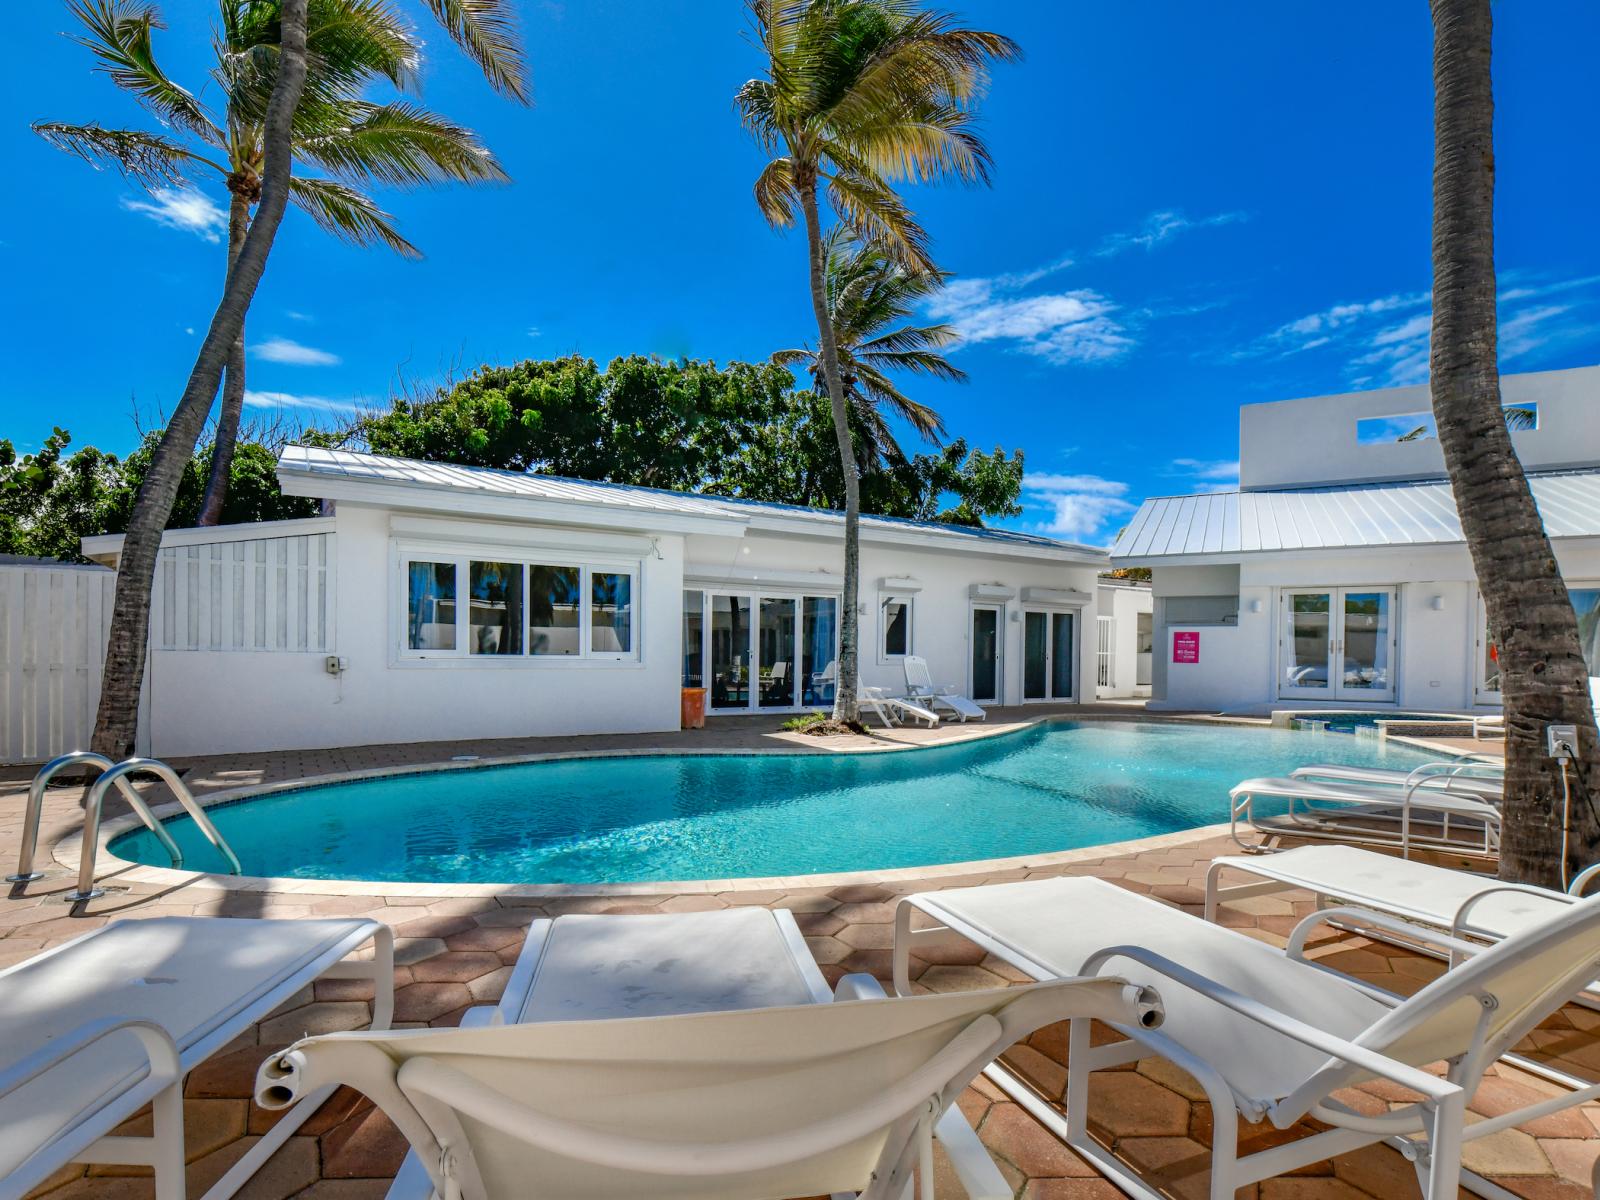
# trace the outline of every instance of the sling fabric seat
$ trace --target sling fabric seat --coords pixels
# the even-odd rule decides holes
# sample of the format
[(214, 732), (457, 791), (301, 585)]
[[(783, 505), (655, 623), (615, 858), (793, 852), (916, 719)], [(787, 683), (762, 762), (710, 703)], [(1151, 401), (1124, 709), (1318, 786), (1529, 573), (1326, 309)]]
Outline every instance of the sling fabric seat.
[(918, 656), (906, 655), (902, 661), (906, 684), (906, 698), (913, 702), (935, 708), (944, 708), (958, 715), (963, 723), (969, 719), (984, 721), (987, 715), (984, 709), (969, 698), (959, 693), (953, 685), (935, 686), (926, 660)]
[[(1155, 998), (1112, 978), (912, 999), (829, 999), (789, 915), (754, 908), (685, 915), (564, 917), (536, 924), (503, 1003), (486, 1027), (331, 1035), (303, 1040), (262, 1066), (257, 1083), (257, 1102), (276, 1109), (311, 1090), (343, 1082), (365, 1093), (400, 1126), (437, 1194), (447, 1200), (598, 1200), (603, 1197), (757, 1200), (859, 1191), (873, 1200), (899, 1200), (920, 1165), (925, 1196), (932, 1198), (931, 1138), (960, 1091), (1005, 1048), (1038, 1027), (1076, 1014), (1140, 1025), (1160, 1020)], [(714, 1010), (746, 999), (787, 1001), (776, 1006)], [(696, 968), (710, 959), (724, 967), (708, 982)], [(797, 943), (808, 969), (784, 945)]]
[[(393, 938), (389, 927), (369, 919), (285, 920), (165, 917), (117, 921), (0, 972), (0, 1199), (17, 1198), (69, 1162), (138, 1163), (155, 1167), (158, 1200), (182, 1198), (184, 1188), (181, 1089), (183, 1076), (319, 977), (368, 978), (375, 983), (374, 1027), (387, 1027), (393, 1010)], [(321, 1102), (319, 1097), (274, 1129), (207, 1194), (215, 1200), (235, 1191)], [(153, 1137), (108, 1139), (106, 1135), (149, 1102), (156, 1104)], [(367, 943), (375, 945), (372, 959), (342, 961)]]
[[(1089, 1075), (1153, 1055), (1168, 1059), (1199, 1081), (1213, 1109), (1211, 1192), (1213, 1200), (1232, 1198), (1236, 1189), (1375, 1142), (1398, 1141), (1415, 1163), (1425, 1197), (1453, 1200), (1461, 1177), (1461, 1144), (1600, 1096), (1600, 1084), (1467, 1126), (1464, 1105), (1492, 1063), (1587, 984), (1600, 968), (1600, 897), (1561, 906), (1545, 918), (1488, 947), (1435, 933), (1464, 958), (1460, 965), (1408, 998), (1397, 998), (1303, 959), (1306, 937), (1321, 923), (1352, 918), (1389, 932), (1414, 932), (1416, 927), (1379, 913), (1345, 907), (1325, 909), (1300, 922), (1284, 951), (1096, 878), (1061, 878), (908, 896), (897, 910), (894, 961), (896, 989), (909, 987), (905, 962), (917, 939), (943, 930), (911, 930), (910, 917), (917, 909), (1037, 979), (1108, 972), (1159, 990), (1167, 1018), (1158, 1030), (1112, 1024), (1124, 1041), (1092, 1046), (1087, 1021), (1074, 1020), (1070, 1032), (1064, 1121), (1047, 1108), (1032, 1110), (1096, 1168), (1132, 1195), (1153, 1199), (1160, 1194), (1137, 1172), (1088, 1136)], [(1333, 1097), (1341, 1088), (1376, 1079), (1398, 1084), (1420, 1097), (1377, 1117), (1355, 1113)], [(1308, 1115), (1328, 1124), (1329, 1129), (1241, 1157), (1238, 1153), (1239, 1121), (1289, 1128)], [(1467, 1172), (1470, 1188), (1497, 1197), (1505, 1192)], [(1448, 1068), (1444, 1079), (1420, 1069), (1442, 1061)]]

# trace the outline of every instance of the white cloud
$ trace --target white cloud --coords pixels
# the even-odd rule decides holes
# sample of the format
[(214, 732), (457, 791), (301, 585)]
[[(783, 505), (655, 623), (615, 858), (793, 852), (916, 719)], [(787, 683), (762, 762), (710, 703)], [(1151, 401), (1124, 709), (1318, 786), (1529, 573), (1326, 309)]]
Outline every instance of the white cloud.
[(1127, 498), (1128, 484), (1089, 474), (1030, 473), (1023, 476), (1024, 505), (1047, 510), (1048, 514), (1038, 526), (1045, 533), (1072, 539), (1089, 540), (1106, 537), (1108, 524), (1135, 511), (1137, 506)]
[(1172, 464), (1174, 472), (1193, 480), (1201, 491), (1231, 491), (1237, 489), (1240, 463), (1236, 460), (1200, 460), (1192, 458), (1176, 458)]
[(251, 354), (266, 361), (300, 366), (328, 366), (337, 365), (343, 360), (333, 353), (305, 345), (283, 337), (274, 337), (251, 346)]
[(1104, 361), (1124, 353), (1135, 344), (1125, 328), (1112, 315), (1119, 307), (1091, 288), (1027, 296), (1006, 295), (1023, 285), (1015, 281), (1041, 278), (1039, 272), (954, 281), (928, 303), (930, 314), (953, 325), (964, 342), (977, 343), (995, 341), (1014, 343), (1016, 349), (1056, 364)]
[(156, 188), (151, 191), (148, 198), (122, 197), (121, 204), (125, 210), (145, 215), (165, 227), (195, 234), (207, 242), (218, 243), (227, 227), (227, 214), (208, 195), (190, 188)]
[(530, 326), (527, 330), (527, 336), (531, 338), (537, 338), (542, 336), (542, 330), (536, 326)]
[(289, 319), (300, 322), (312, 322), (315, 318), (310, 314), (294, 310), (285, 310), (284, 315)]
[(247, 407), (306, 410), (342, 414), (348, 414), (360, 407), (354, 400), (338, 400), (280, 392), (251, 390), (246, 389), (243, 402)]
[(1114, 234), (1105, 238), (1095, 253), (1097, 257), (1111, 257), (1131, 249), (1151, 250), (1189, 231), (1226, 225), (1248, 219), (1247, 214), (1240, 212), (1227, 212), (1201, 218), (1189, 218), (1177, 210), (1152, 212), (1136, 230)]

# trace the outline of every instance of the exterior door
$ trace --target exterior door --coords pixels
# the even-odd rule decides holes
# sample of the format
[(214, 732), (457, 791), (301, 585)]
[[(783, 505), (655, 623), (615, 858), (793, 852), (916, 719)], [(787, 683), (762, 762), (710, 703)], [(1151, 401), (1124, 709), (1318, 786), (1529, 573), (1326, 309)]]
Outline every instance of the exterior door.
[(1074, 673), (1076, 617), (1074, 613), (1036, 610), (1023, 613), (1024, 635), (1023, 700), (1072, 700), (1075, 694)]
[(969, 695), (976, 703), (999, 703), (1001, 681), (1001, 645), (1002, 613), (999, 605), (974, 605), (971, 611), (971, 672), (969, 684)]
[(1377, 702), (1393, 701), (1396, 646), (1393, 588), (1349, 588), (1293, 590), (1282, 593), (1282, 630), (1280, 640), (1280, 697)]

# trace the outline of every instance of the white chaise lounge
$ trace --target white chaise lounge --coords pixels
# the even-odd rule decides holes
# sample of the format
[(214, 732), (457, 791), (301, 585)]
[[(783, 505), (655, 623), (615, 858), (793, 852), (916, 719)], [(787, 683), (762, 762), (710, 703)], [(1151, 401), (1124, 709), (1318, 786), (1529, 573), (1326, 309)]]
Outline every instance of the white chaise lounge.
[(913, 700), (889, 695), (883, 688), (863, 686), (858, 690), (858, 706), (876, 715), (885, 729), (899, 725), (908, 719), (927, 723), (930, 728), (936, 726), (940, 719), (936, 712)]
[[(183, 1200), (185, 1193), (182, 1088), (185, 1074), (318, 978), (365, 978), (375, 982), (373, 1028), (387, 1028), (393, 1012), (393, 936), (389, 926), (367, 919), (281, 920), (170, 917), (117, 921), (0, 973), (0, 1200), (17, 1200), (68, 1162), (135, 1164), (154, 1167), (156, 1200)], [(237, 1191), (330, 1093), (314, 1089), (206, 1193), (206, 1200), (221, 1200)], [(109, 1136), (147, 1104), (154, 1106), (151, 1137)], [(362, 961), (347, 958), (370, 943), (373, 956)]]
[(992, 1059), (1028, 1031), (1069, 1016), (1104, 1018), (1137, 1027), (1160, 1020), (1154, 996), (1111, 979), (888, 1001), (868, 976), (846, 976), (831, 997), (788, 912), (745, 909), (665, 916), (568, 916), (536, 923), (500, 1007), (475, 1014), (462, 1030), (339, 1034), (303, 1040), (262, 1066), (257, 1101), (274, 1109), (320, 1088), (343, 1082), (364, 1092), (393, 1119), (415, 1148), (390, 1196), (475, 1200), (609, 1197), (748, 1200), (860, 1192), (873, 1200), (901, 1200), (917, 1171), (924, 1200), (932, 1198), (932, 1137), (943, 1139), (969, 1193), (988, 1198), (1012, 1193), (952, 1104), (961, 1091)]
[[(1486, 857), (1498, 854), (1501, 818), (1493, 798), (1481, 789), (1439, 777), (1425, 777), (1407, 786), (1313, 777), (1259, 778), (1245, 780), (1230, 790), (1230, 836), (1244, 849), (1257, 850), (1285, 836), (1397, 847), (1406, 855), (1413, 849), (1446, 850)], [(1247, 842), (1241, 834), (1241, 825), (1251, 829), (1265, 840), (1261, 845)], [(1257, 809), (1264, 802), (1271, 807), (1265, 813)]]
[(970, 718), (981, 721), (986, 719), (986, 712), (971, 699), (959, 693), (953, 685), (935, 686), (926, 660), (920, 657), (908, 655), (903, 659), (907, 699), (935, 708), (944, 708), (958, 715), (963, 723)]
[[(1038, 980), (1107, 972), (1158, 989), (1167, 1016), (1158, 1030), (1111, 1023), (1124, 1040), (1092, 1046), (1088, 1021), (1075, 1020), (1071, 1026), (1065, 1120), (1002, 1071), (995, 1080), (1129, 1195), (1155, 1200), (1161, 1193), (1087, 1133), (1090, 1073), (1156, 1055), (1179, 1066), (1199, 1083), (1213, 1105), (1211, 1200), (1231, 1200), (1236, 1189), (1375, 1142), (1398, 1140), (1415, 1163), (1426, 1198), (1455, 1200), (1463, 1143), (1600, 1096), (1600, 1084), (1467, 1126), (1463, 1106), (1495, 1059), (1586, 985), (1600, 967), (1600, 897), (1571, 905), (1491, 946), (1454, 941), (1452, 947), (1468, 960), (1409, 998), (1399, 999), (1302, 959), (1304, 939), (1318, 923), (1357, 914), (1368, 927), (1404, 931), (1415, 928), (1381, 914), (1345, 908), (1324, 909), (1301, 922), (1284, 951), (1096, 878), (1064, 878), (913, 895), (900, 901), (893, 959), (897, 990), (907, 989), (906, 956), (919, 939), (952, 929)], [(1338, 1090), (1374, 1078), (1397, 1084), (1421, 1097), (1376, 1117), (1357, 1114), (1333, 1098)], [(1288, 1129), (1309, 1115), (1332, 1128), (1244, 1156), (1237, 1153), (1240, 1120)], [(915, 932), (909, 923), (914, 910), (928, 914), (942, 929)], [(1503, 1198), (1505, 1191), (1468, 1173), (1469, 1188)], [(1449, 1066), (1445, 1079), (1421, 1069), (1443, 1059)]]
[[(1522, 884), (1503, 883), (1492, 877), (1402, 859), (1353, 846), (1312, 844), (1267, 855), (1226, 856), (1215, 859), (1207, 873), (1204, 918), (1215, 922), (1222, 903), (1288, 890), (1309, 890), (1323, 906), (1331, 902), (1349, 903), (1463, 937), (1497, 941), (1532, 927), (1565, 907), (1577, 903), (1589, 883), (1600, 874), (1600, 864), (1575, 876), (1566, 893)], [(1221, 880), (1227, 870), (1249, 875), (1257, 881), (1224, 887)]]

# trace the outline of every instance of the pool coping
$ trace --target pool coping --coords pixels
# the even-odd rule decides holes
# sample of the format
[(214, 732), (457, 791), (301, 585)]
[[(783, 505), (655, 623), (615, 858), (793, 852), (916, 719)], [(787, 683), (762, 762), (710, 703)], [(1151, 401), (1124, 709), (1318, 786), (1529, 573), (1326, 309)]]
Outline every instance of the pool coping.
[[(109, 842), (143, 823), (132, 812), (103, 820), (98, 833), (96, 862), (99, 882), (136, 883), (165, 888), (198, 888), (227, 892), (265, 892), (335, 897), (362, 895), (375, 897), (555, 899), (569, 897), (632, 897), (669, 893), (690, 895), (781, 891), (945, 879), (1020, 870), (1042, 870), (1109, 856), (1148, 852), (1229, 832), (1226, 822), (1119, 842), (1052, 852), (911, 867), (720, 879), (558, 884), (394, 882), (221, 874), (137, 863), (110, 852)], [(757, 747), (672, 749), (646, 748), (548, 752), (362, 769), (221, 790), (195, 798), (205, 810), (279, 793), (328, 785), (449, 770), (474, 770), (554, 761), (667, 756), (740, 757), (794, 755), (805, 750)], [(927, 750), (1013, 735), (1055, 721), (1089, 721), (1268, 726), (1264, 719), (1190, 714), (1071, 715), (1054, 712), (1002, 729), (978, 730), (935, 743), (898, 743), (848, 747), (820, 745), (819, 752), (850, 754)], [(81, 828), (56, 840), (51, 850), (54, 861), (76, 873), (80, 865)], [(1392, 737), (1391, 741), (1454, 757), (1464, 757), (1459, 751), (1412, 738)], [(186, 815), (183, 806), (175, 800), (151, 809), (159, 820)]]

